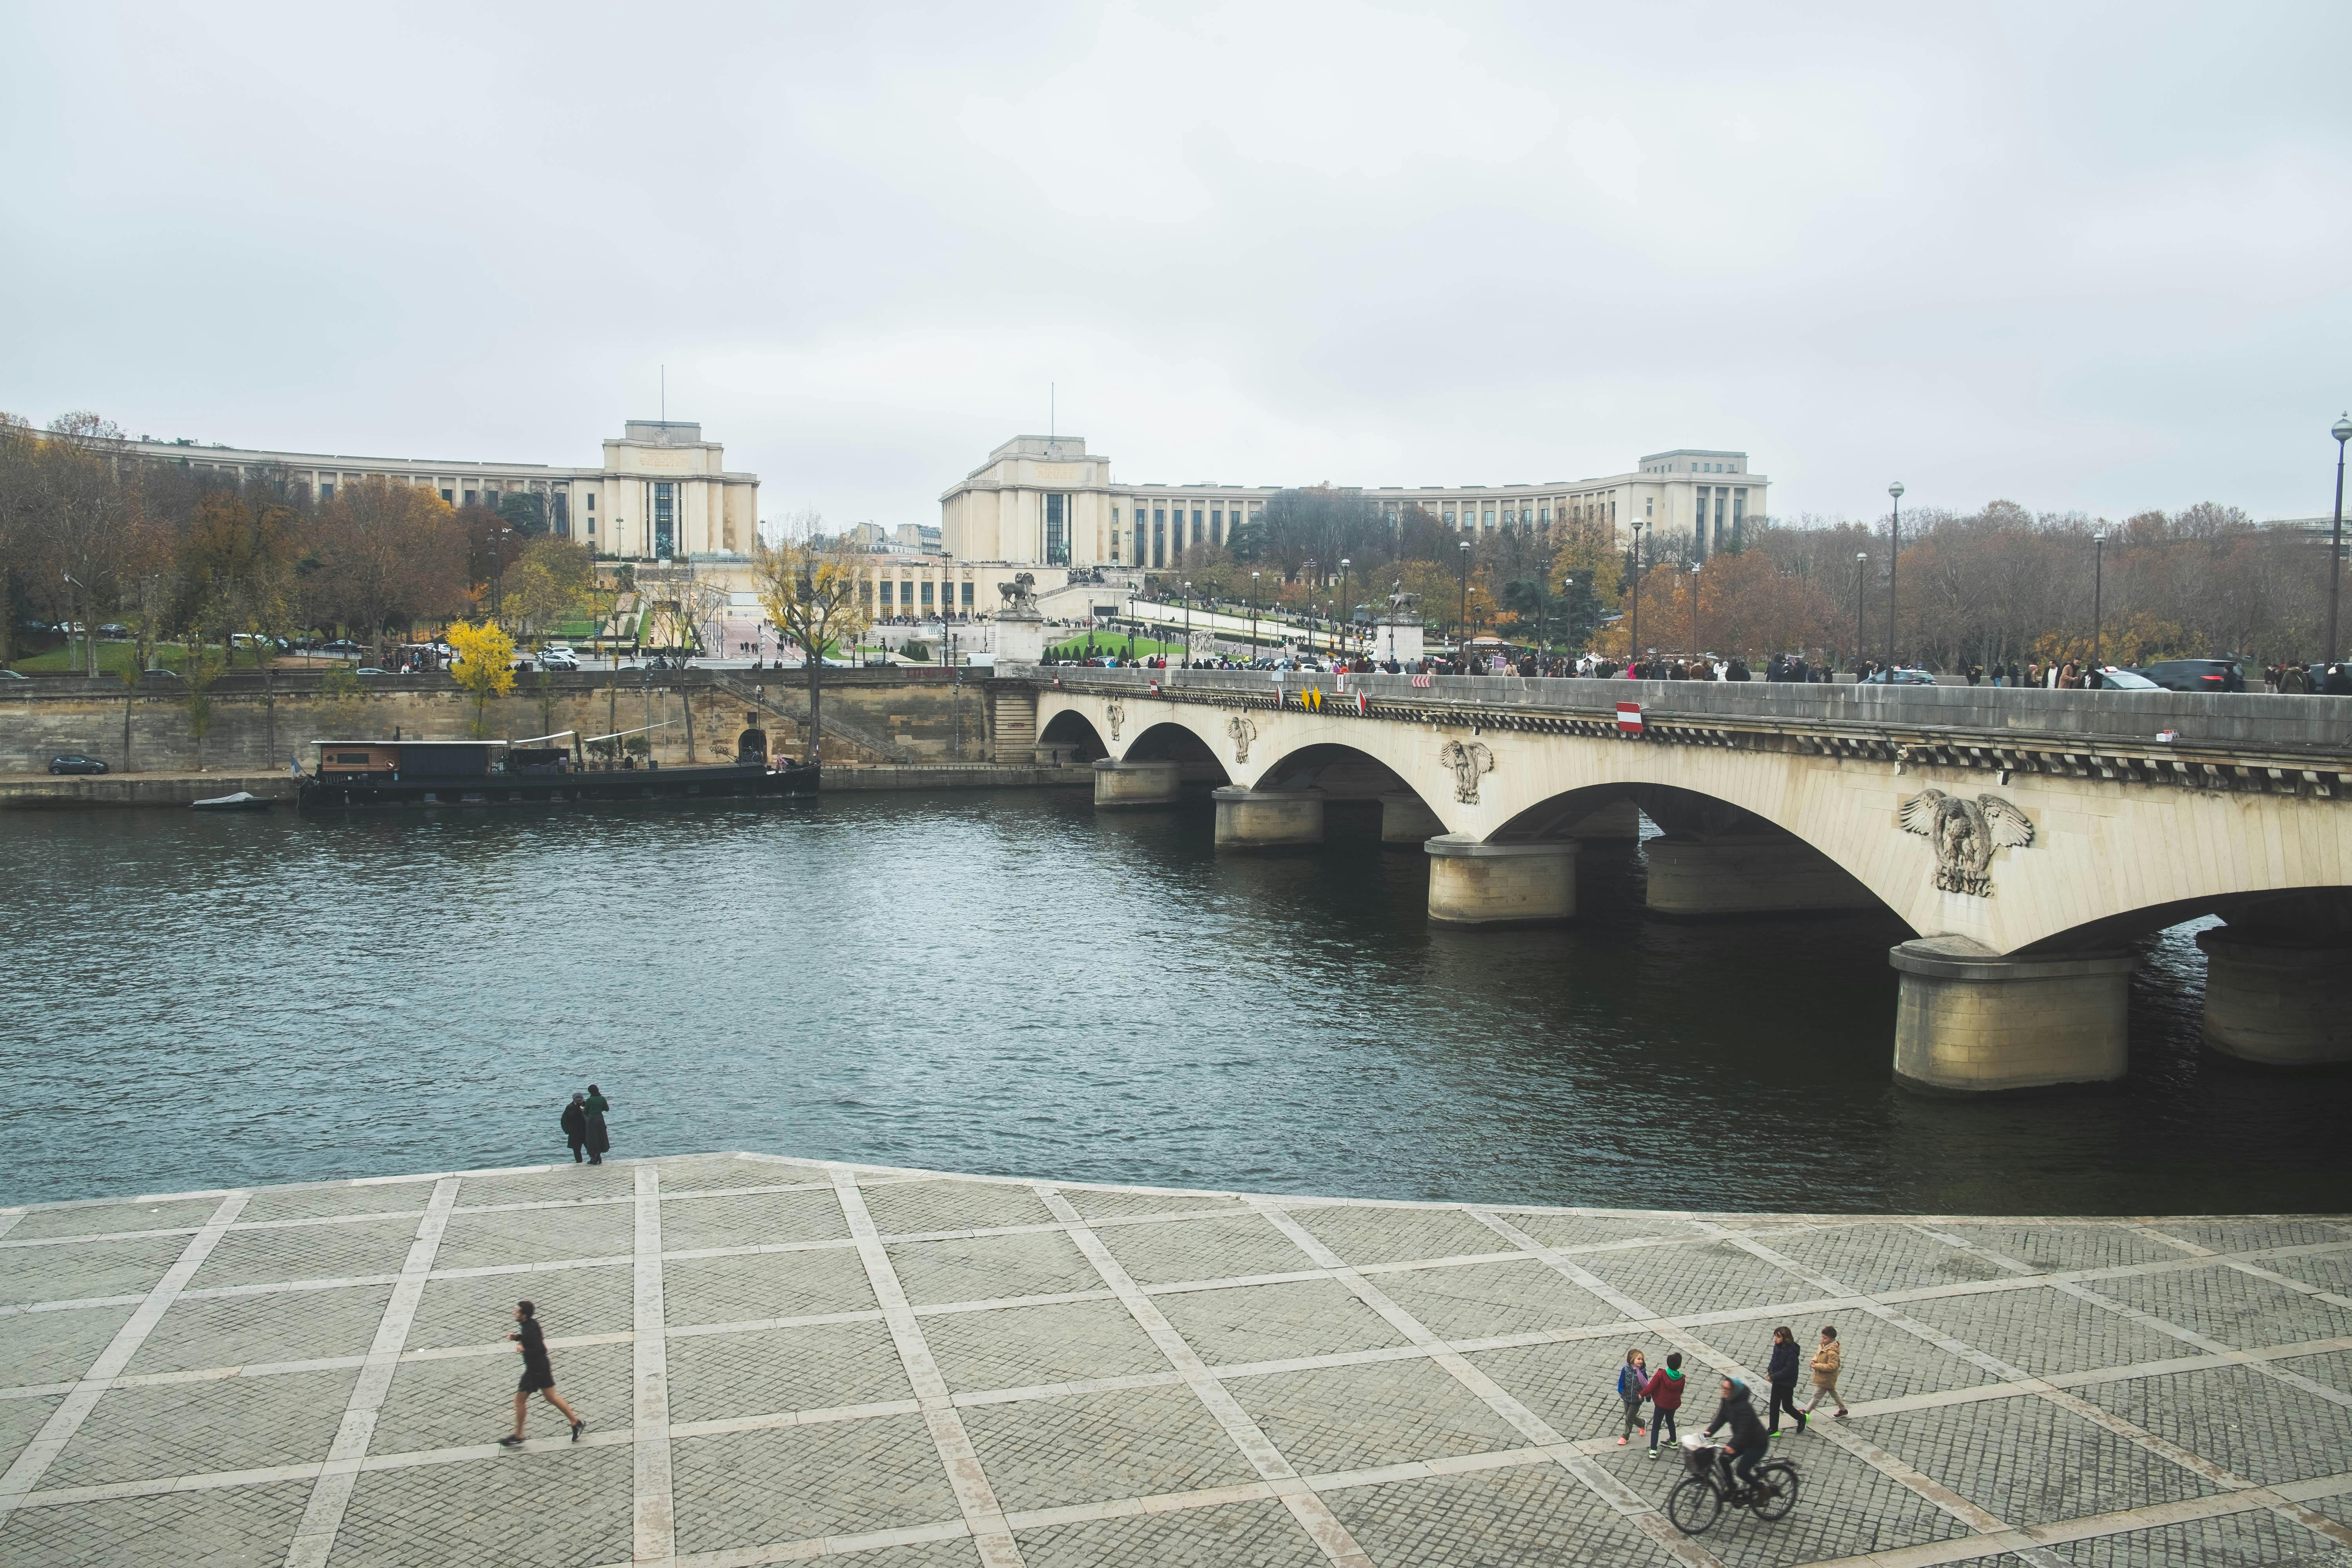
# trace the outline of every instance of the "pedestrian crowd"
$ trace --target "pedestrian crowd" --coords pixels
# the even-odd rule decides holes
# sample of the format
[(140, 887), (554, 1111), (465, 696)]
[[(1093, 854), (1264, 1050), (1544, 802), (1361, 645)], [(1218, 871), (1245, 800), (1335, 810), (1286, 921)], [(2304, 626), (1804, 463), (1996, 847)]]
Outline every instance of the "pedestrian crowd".
[[(1702, 1435), (1708, 1437), (1727, 1427), (1730, 1456), (1738, 1479), (1749, 1484), (1769, 1442), (1780, 1435), (1782, 1415), (1788, 1415), (1801, 1434), (1825, 1402), (1841, 1419), (1850, 1414), (1837, 1388), (1842, 1368), (1842, 1350), (1835, 1327), (1823, 1325), (1804, 1370), (1799, 1366), (1803, 1355), (1790, 1327), (1774, 1328), (1767, 1360), (1768, 1411), (1762, 1418), (1754, 1411), (1752, 1392), (1741, 1379), (1722, 1379), (1718, 1406)], [(1616, 1375), (1615, 1390), (1624, 1414), (1618, 1447), (1646, 1435), (1648, 1458), (1658, 1457), (1662, 1436), (1668, 1442), (1681, 1441), (1678, 1414), (1685, 1396), (1684, 1357), (1678, 1352), (1667, 1354), (1664, 1367), (1650, 1370), (1643, 1349), (1629, 1348)], [(1800, 1406), (1796, 1393), (1801, 1370), (1811, 1371), (1811, 1395)]]

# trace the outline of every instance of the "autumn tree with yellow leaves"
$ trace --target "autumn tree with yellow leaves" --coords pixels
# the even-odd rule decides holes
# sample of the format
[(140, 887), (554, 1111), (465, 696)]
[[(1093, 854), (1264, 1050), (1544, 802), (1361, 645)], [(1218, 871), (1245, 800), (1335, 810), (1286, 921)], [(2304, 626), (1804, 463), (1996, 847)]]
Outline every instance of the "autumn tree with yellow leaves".
[(452, 625), (446, 637), (454, 655), (451, 672), (460, 688), (472, 695), (475, 710), (473, 731), (477, 738), (485, 736), (487, 701), (493, 696), (507, 696), (515, 689), (514, 662), (515, 646), (510, 637), (494, 623), (473, 624), (460, 621)]
[(806, 542), (785, 542), (773, 549), (761, 541), (754, 556), (757, 595), (782, 636), (803, 650), (809, 679), (810, 728), (810, 763), (821, 762), (821, 687), (824, 656), (829, 648), (851, 649), (870, 622), (870, 613), (858, 597), (858, 568), (863, 556), (838, 543), (825, 542), (813, 534)]

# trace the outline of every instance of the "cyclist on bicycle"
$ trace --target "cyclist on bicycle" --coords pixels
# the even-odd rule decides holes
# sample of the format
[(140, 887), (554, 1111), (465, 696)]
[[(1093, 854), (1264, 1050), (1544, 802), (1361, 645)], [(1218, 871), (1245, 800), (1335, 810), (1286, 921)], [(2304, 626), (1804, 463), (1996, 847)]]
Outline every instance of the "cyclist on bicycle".
[(1728, 1479), (1735, 1479), (1738, 1485), (1752, 1489), (1756, 1481), (1756, 1468), (1768, 1451), (1769, 1438), (1761, 1421), (1753, 1408), (1750, 1391), (1743, 1382), (1727, 1376), (1722, 1380), (1720, 1405), (1703, 1434), (1710, 1438), (1719, 1427), (1729, 1426), (1728, 1452), (1721, 1459)]

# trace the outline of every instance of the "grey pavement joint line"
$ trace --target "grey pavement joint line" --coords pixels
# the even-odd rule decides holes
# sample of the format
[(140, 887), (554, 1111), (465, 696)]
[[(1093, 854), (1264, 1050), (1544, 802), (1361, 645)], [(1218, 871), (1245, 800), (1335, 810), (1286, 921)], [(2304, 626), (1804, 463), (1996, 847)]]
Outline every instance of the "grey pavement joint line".
[(632, 1537), (634, 1560), (642, 1563), (667, 1563), (676, 1553), (671, 1444), (669, 1433), (659, 1178), (657, 1165), (645, 1161), (635, 1165), (633, 1307), (634, 1347), (632, 1380), (633, 1473)]
[(325, 1568), (374, 1430), (376, 1420), (394, 1373), (459, 1186), (457, 1177), (437, 1182), (349, 1399), (344, 1415), (285, 1559), (286, 1568)]
[(83, 1423), (101, 1395), (126, 1366), (247, 1203), (249, 1194), (238, 1189), (223, 1197), (208, 1222), (190, 1239), (180, 1257), (150, 1291), (5, 1474), (0, 1476), (0, 1524), (5, 1524), (7, 1514), (33, 1489)]
[(1628, 1521), (1691, 1568), (1724, 1568), (1720, 1559), (1686, 1536), (1630, 1487), (1574, 1449), (1566, 1437), (1456, 1352), (1441, 1349), (1439, 1337), (1352, 1268), (1287, 1213), (1271, 1206), (1261, 1210), (1292, 1243), (1330, 1269), (1341, 1284), (1416, 1345), (1429, 1348), (1430, 1359), (1500, 1417), (1538, 1445), (1554, 1451), (1558, 1464)]
[(837, 1199), (960, 1510), (984, 1568), (1023, 1568), (1023, 1560), (992, 1488), (901, 1285), (850, 1166), (830, 1166)]
[(1034, 1189), (1108, 1287), (1252, 1467), (1273, 1486), (1277, 1498), (1320, 1552), (1339, 1568), (1372, 1568), (1369, 1559), (1322, 1497), (1298, 1478), (1299, 1474), (1120, 1264), (1066, 1196), (1055, 1186), (1041, 1184)]

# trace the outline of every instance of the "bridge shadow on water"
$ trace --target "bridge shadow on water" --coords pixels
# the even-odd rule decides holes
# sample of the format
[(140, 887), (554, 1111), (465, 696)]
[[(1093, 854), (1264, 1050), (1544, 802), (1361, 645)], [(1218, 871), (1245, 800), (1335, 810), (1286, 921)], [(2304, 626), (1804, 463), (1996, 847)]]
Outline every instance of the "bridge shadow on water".
[(2352, 1174), (2341, 1154), (2352, 1074), (2268, 1075), (2209, 1053), (2199, 1041), (2202, 957), (2181, 928), (2147, 939), (2133, 1000), (2131, 1076), (2116, 1085), (2021, 1097), (1929, 1100), (1890, 1082), (1896, 923), (1869, 915), (1678, 925), (1645, 915), (1638, 847), (1588, 845), (1572, 926), (1486, 932), (1430, 927), (1425, 855), (1380, 846), (1375, 811), (1334, 805), (1324, 847), (1276, 856), (1217, 853), (1205, 795), (1166, 812), (1097, 814), (1083, 791), (830, 796), (767, 805), (240, 816), (73, 812), (1, 823), (0, 914), (14, 944), (0, 981), (0, 1131), (13, 1156), (0, 1202), (562, 1159), (555, 1109), (590, 1079), (612, 1095), (621, 1154), (736, 1148), (1007, 1174), (1381, 1196), (1672, 1207), (2059, 1214), (2352, 1209)]

